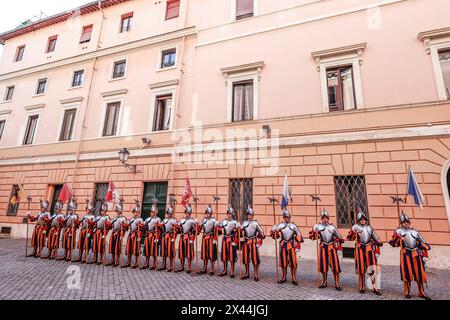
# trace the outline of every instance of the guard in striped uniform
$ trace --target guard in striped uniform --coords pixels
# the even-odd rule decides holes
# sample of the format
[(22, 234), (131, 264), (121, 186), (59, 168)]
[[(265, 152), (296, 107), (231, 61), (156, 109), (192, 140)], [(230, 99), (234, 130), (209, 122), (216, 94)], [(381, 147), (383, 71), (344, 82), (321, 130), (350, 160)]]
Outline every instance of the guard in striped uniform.
[(110, 218), (107, 214), (108, 207), (106, 202), (101, 202), (100, 214), (94, 219), (95, 225), (93, 240), (93, 248), (94, 258), (93, 263), (102, 264), (104, 256), (106, 249), (106, 241), (107, 235), (110, 229), (109, 226), (106, 222), (110, 222)]
[(68, 212), (65, 218), (65, 230), (63, 236), (62, 246), (64, 251), (64, 255), (62, 260), (71, 261), (72, 259), (72, 254), (75, 247), (76, 235), (80, 222), (78, 215), (76, 212), (77, 204), (75, 199), (72, 199), (68, 206)]
[(187, 268), (186, 272), (191, 274), (191, 266), (195, 255), (194, 252), (194, 243), (197, 235), (196, 230), (198, 222), (191, 217), (193, 211), (191, 206), (187, 206), (185, 209), (185, 218), (181, 219), (178, 224), (180, 232), (179, 249), (180, 268), (176, 272), (184, 272), (185, 262), (187, 259)]
[(57, 257), (59, 246), (61, 230), (62, 230), (65, 224), (64, 214), (62, 212), (64, 205), (61, 201), (58, 200), (55, 205), (55, 212), (50, 219), (51, 223), (50, 230), (48, 236), (48, 252), (46, 258), (52, 259), (56, 259)]
[(198, 226), (197, 232), (199, 233), (203, 232), (202, 240), (201, 253), (201, 258), (203, 261), (203, 268), (197, 274), (203, 274), (207, 273), (208, 263), (210, 261), (210, 269), (209, 274), (214, 276), (214, 264), (217, 259), (217, 250), (218, 224), (215, 218), (212, 217), (213, 211), (212, 207), (208, 206), (205, 211), (205, 217), (202, 221)]
[(132, 212), (134, 217), (130, 220), (129, 227), (129, 233), (126, 245), (127, 264), (122, 267), (125, 268), (131, 266), (132, 257), (135, 256), (135, 261), (132, 267), (133, 269), (139, 267), (139, 262), (141, 249), (142, 231), (141, 225), (143, 225), (144, 221), (141, 217), (141, 209), (138, 201), (134, 201), (136, 202), (135, 206)]
[(107, 266), (112, 265), (115, 267), (119, 266), (121, 258), (122, 248), (122, 242), (126, 232), (127, 220), (123, 215), (123, 201), (121, 200), (119, 204), (117, 204), (115, 208), (116, 216), (112, 221), (106, 223), (108, 224), (108, 228), (112, 228), (112, 234), (110, 238), (109, 245), (109, 251), (111, 255), (111, 262), (107, 264)]
[(169, 265), (168, 272), (172, 272), (174, 269), (175, 245), (175, 241), (177, 232), (177, 220), (173, 217), (174, 209), (170, 206), (166, 211), (166, 216), (160, 225), (162, 237), (161, 240), (161, 255), (163, 262), (161, 267), (158, 271), (166, 270), (167, 259), (169, 259)]
[(31, 244), (33, 248), (33, 252), (29, 255), (35, 257), (40, 257), (42, 252), (43, 247), (45, 243), (45, 239), (46, 229), (48, 225), (48, 221), (50, 221), (51, 216), (49, 212), (47, 211), (49, 207), (49, 202), (45, 200), (41, 200), (40, 203), (41, 210), (39, 214), (35, 217), (31, 216), (29, 211), (27, 214), (30, 222), (36, 222), (33, 232), (31, 240)]
[(144, 242), (144, 254), (146, 258), (146, 262), (142, 269), (146, 269), (149, 268), (150, 257), (153, 257), (153, 263), (149, 270), (156, 270), (157, 268), (159, 243), (158, 239), (160, 239), (159, 231), (158, 227), (161, 223), (161, 219), (157, 215), (158, 210), (155, 204), (151, 207), (150, 217), (145, 220), (144, 224), (146, 228), (146, 234)]
[[(92, 243), (93, 233), (95, 225), (94, 207), (93, 203), (89, 200), (86, 200), (86, 213), (80, 222), (81, 224), (81, 230), (79, 236), (78, 244), (79, 254), (78, 259), (74, 262), (78, 262), (87, 263), (89, 260), (89, 253), (92, 248)], [(82, 256), (84, 252), (84, 257)]]
[(273, 226), (272, 230), (271, 235), (274, 239), (280, 238), (280, 250), (279, 254), (280, 258), (280, 266), (282, 270), (282, 279), (279, 280), (279, 283), (285, 283), (287, 280), (287, 270), (288, 266), (290, 267), (292, 279), (292, 284), (296, 285), (298, 284), (296, 275), (297, 273), (297, 251), (300, 251), (301, 243), (304, 242), (301, 234), (299, 229), (295, 224), (291, 222), (291, 216), (288, 210), (283, 210), (283, 222), (277, 225)]
[(254, 271), (254, 280), (259, 282), (259, 264), (260, 266), (259, 248), (262, 244), (263, 239), (266, 237), (264, 232), (256, 220), (253, 219), (255, 214), (253, 208), (248, 208), (247, 213), (247, 220), (243, 222), (242, 229), (244, 240), (242, 251), (242, 261), (245, 267), (246, 271), (242, 278), (243, 279), (249, 278), (250, 261), (253, 265)]
[(237, 249), (239, 242), (238, 230), (240, 226), (239, 222), (235, 218), (234, 209), (230, 206), (227, 210), (227, 218), (219, 224), (219, 235), (223, 234), (221, 252), (221, 258), (223, 265), (223, 271), (218, 275), (221, 277), (227, 275), (228, 269), (228, 261), (230, 264), (231, 270), (230, 274), (230, 278), (235, 278), (235, 265), (237, 258)]
[(419, 293), (419, 297), (429, 300), (431, 299), (425, 292), (424, 286), (427, 282), (427, 274), (425, 268), (425, 264), (428, 259), (428, 250), (431, 249), (429, 244), (425, 241), (420, 232), (410, 227), (411, 220), (406, 214), (402, 213), (400, 219), (401, 227), (394, 231), (392, 239), (389, 243), (394, 247), (400, 247), (400, 264), (401, 278), (404, 283), (404, 293), (406, 298), (411, 298), (411, 282), (416, 281)]
[(323, 279), (322, 283), (319, 286), (319, 288), (327, 288), (327, 282), (328, 268), (330, 267), (333, 273), (335, 281), (335, 286), (336, 290), (341, 291), (340, 280), (340, 274), (341, 270), (339, 258), (339, 252), (342, 253), (342, 243), (344, 243), (344, 239), (335, 226), (329, 223), (329, 213), (324, 209), (321, 214), (321, 223), (315, 225), (310, 233), (310, 239), (315, 240), (320, 239), (318, 263), (319, 272), (322, 273)]
[(377, 260), (380, 253), (380, 248), (383, 244), (378, 236), (368, 223), (367, 216), (362, 212), (357, 213), (357, 222), (351, 229), (346, 239), (350, 241), (355, 241), (355, 268), (359, 281), (359, 292), (364, 293), (366, 289), (366, 273), (370, 276), (373, 292), (378, 295), (381, 295), (381, 291), (376, 288), (376, 275), (379, 273)]

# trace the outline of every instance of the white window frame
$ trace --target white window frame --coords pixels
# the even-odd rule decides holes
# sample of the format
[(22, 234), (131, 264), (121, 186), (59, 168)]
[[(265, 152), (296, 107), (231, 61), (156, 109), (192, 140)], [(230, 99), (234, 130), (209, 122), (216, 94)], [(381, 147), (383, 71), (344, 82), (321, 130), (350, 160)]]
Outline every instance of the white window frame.
[[(33, 97), (37, 97), (44, 96), (46, 93), (48, 88), (49, 82), (49, 78), (46, 76), (42, 77), (39, 77), (37, 81), (36, 82), (36, 88), (35, 86)], [(45, 89), (43, 93), (38, 94), (37, 91), (39, 85), (39, 81), (46, 79)]]
[[(75, 69), (71, 70), (71, 73), (69, 85), (68, 89), (70, 90), (73, 89), (78, 89), (83, 87), (85, 82), (86, 74), (86, 69), (84, 68), (78, 68), (80, 69)], [(77, 71), (83, 71), (82, 82), (83, 83), (79, 86), (72, 86), (75, 73), (75, 72), (79, 72)]]
[[(112, 61), (110, 69), (109, 78), (109, 82), (122, 80), (126, 79), (128, 70), (128, 57), (120, 57), (122, 58), (117, 58)], [(125, 62), (125, 69), (124, 76), (119, 78), (113, 78), (115, 62), (119, 62), (124, 60)]]
[(253, 80), (253, 95), (254, 93), (253, 102), (253, 120), (242, 120), (245, 121), (249, 121), (258, 120), (259, 110), (259, 83), (261, 79), (260, 72), (256, 69), (251, 71), (229, 74), (226, 79), (227, 93), (227, 122), (232, 123), (236, 123), (233, 120), (233, 93), (234, 83), (249, 80)]
[(241, 21), (245, 21), (244, 20), (256, 17), (258, 15), (259, 1), (260, 0), (254, 0), (254, 6), (253, 13), (253, 17), (251, 17), (243, 19), (237, 19), (236, 14), (237, 16), (237, 0), (231, 0), (231, 22)]
[[(110, 96), (104, 98), (104, 104), (102, 109), (100, 121), (101, 125), (99, 127), (98, 133), (98, 137), (101, 138), (105, 139), (123, 136), (122, 127), (122, 120), (125, 107), (125, 96)], [(117, 126), (117, 130), (116, 135), (112, 136), (103, 136), (103, 132), (104, 130), (106, 113), (108, 104), (112, 104), (110, 103), (120, 103), (120, 108), (118, 121)]]
[[(18, 142), (18, 145), (24, 147), (31, 146), (35, 145), (35, 141), (38, 133), (39, 131), (39, 127), (41, 120), (43, 107), (41, 107), (37, 109), (33, 109), (26, 112), (26, 120), (22, 126), (21, 133), (19, 136), (20, 138)], [(32, 143), (27, 145), (23, 144), (24, 140), (28, 123), (30, 117), (37, 115), (38, 115), (38, 119), (35, 131), (32, 139)]]
[[(16, 85), (12, 84), (11, 85), (7, 85), (5, 86), (3, 98), (1, 102), (0, 103), (9, 103), (13, 101), (14, 99), (16, 89)], [(6, 100), (6, 97), (8, 92), (8, 88), (11, 88), (9, 87), (14, 87), (13, 95), (11, 99), (10, 100)]]
[(0, 145), (2, 144), (3, 138), (5, 134), (8, 123), (8, 119), (10, 114), (8, 113), (4, 114), (0, 114), (0, 123), (1, 121), (5, 121), (5, 122), (2, 134), (0, 131)]
[[(177, 89), (177, 85), (171, 85), (169, 86), (165, 86), (151, 89), (152, 93), (151, 106), (150, 122), (149, 124), (148, 131), (154, 133), (158, 133), (172, 131), (173, 129), (175, 113), (175, 108), (177, 100), (177, 95), (176, 97)], [(169, 129), (164, 131), (155, 131), (153, 130), (156, 112), (156, 106), (157, 98), (161, 96), (166, 96), (171, 94), (172, 98), (172, 105), (171, 109)]]
[[(63, 104), (62, 107), (62, 111), (60, 115), (60, 117), (58, 129), (55, 142), (60, 143), (75, 141), (77, 140), (76, 137), (76, 130), (80, 107), (80, 103), (75, 103), (77, 104)], [(72, 139), (70, 140), (64, 141), (60, 141), (61, 132), (63, 124), (65, 113), (66, 111), (71, 109), (76, 109), (76, 113), (74, 121), (74, 126), (72, 134)]]
[(439, 51), (443, 49), (450, 49), (450, 40), (448, 37), (447, 39), (433, 40), (430, 41), (429, 47), (435, 78), (437, 91), (438, 99), (447, 101), (448, 99), (442, 72), (441, 64), (439, 60)]
[[(163, 47), (159, 49), (157, 65), (157, 70), (158, 72), (170, 70), (177, 69), (178, 65), (178, 58), (179, 54), (178, 45), (171, 45), (173, 46), (169, 46)], [(162, 56), (164, 51), (170, 50), (172, 49), (176, 49), (175, 62), (174, 66), (171, 67), (161, 68), (162, 60)]]

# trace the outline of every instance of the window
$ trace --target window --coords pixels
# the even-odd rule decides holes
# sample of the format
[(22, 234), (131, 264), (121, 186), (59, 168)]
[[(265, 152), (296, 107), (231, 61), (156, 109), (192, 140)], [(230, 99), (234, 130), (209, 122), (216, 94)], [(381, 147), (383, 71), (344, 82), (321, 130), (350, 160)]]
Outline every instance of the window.
[(10, 200), (8, 204), (7, 215), (8, 216), (17, 216), (18, 211), (20, 202), (19, 201), (19, 193), (20, 189), (19, 189), (18, 185), (13, 185), (10, 197)]
[(1, 141), (3, 134), (6, 123), (6, 120), (0, 120), (0, 141)]
[(46, 53), (50, 53), (55, 51), (57, 41), (58, 37), (57, 35), (55, 36), (53, 36), (48, 39), (47, 47), (46, 49)]
[(39, 79), (38, 82), (36, 93), (36, 95), (40, 95), (45, 94), (46, 90), (47, 83), (47, 79), (45, 78), (43, 79)]
[(161, 53), (161, 60), (160, 69), (164, 69), (174, 67), (176, 64), (176, 56), (177, 52), (176, 48), (170, 48), (172, 49), (163, 50)]
[(237, 217), (239, 221), (243, 221), (245, 219), (245, 215), (248, 208), (253, 206), (253, 179), (229, 179), (229, 194), (230, 204), (236, 212)]
[(107, 104), (105, 119), (104, 125), (103, 134), (104, 137), (111, 136), (115, 136), (117, 133), (118, 124), (120, 109), (120, 102), (114, 102), (116, 103), (111, 103)]
[(232, 120), (233, 122), (251, 120), (253, 119), (254, 93), (253, 80), (247, 80), (233, 83), (233, 101)]
[(450, 99), (450, 49), (446, 49), (448, 50), (439, 51), (439, 59), (443, 78), (444, 82), (445, 90), (447, 95), (447, 99)]
[(254, 0), (236, 0), (236, 18), (237, 20), (245, 18), (254, 16)]
[(113, 69), (112, 79), (118, 79), (123, 78), (125, 77), (126, 67), (126, 60), (122, 60), (114, 62)]
[(169, 0), (167, 1), (166, 14), (166, 20), (173, 19), (171, 18), (176, 18), (179, 16), (180, 4), (180, 0)]
[(144, 191), (142, 203), (142, 218), (145, 219), (150, 216), (150, 212), (152, 207), (156, 199), (158, 210), (158, 216), (162, 219), (164, 219), (167, 202), (168, 188), (168, 182), (150, 182), (144, 184)]
[(87, 43), (91, 41), (92, 32), (93, 28), (93, 25), (83, 26), (82, 34), (80, 40), (80, 44)]
[(170, 129), (172, 110), (172, 95), (167, 95), (163, 96), (160, 96), (156, 98), (155, 114), (153, 127), (153, 131), (164, 131)]
[(22, 61), (23, 59), (24, 54), (25, 50), (25, 46), (23, 46), (25, 45), (21, 46), (17, 48), (15, 57), (14, 61), (17, 62)]
[(63, 185), (61, 184), (59, 185), (54, 185), (49, 187), (53, 189), (53, 195), (51, 203), (50, 212), (55, 212), (55, 206), (59, 198), (61, 192), (63, 188)]
[(23, 143), (23, 145), (31, 145), (33, 142), (37, 126), (39, 118), (39, 115), (33, 115), (29, 117), (25, 133)]
[(109, 188), (109, 183), (97, 183), (95, 185), (94, 204), (95, 204), (94, 211), (94, 215), (97, 216), (100, 214), (102, 204), (104, 201)]
[(328, 102), (330, 111), (338, 111), (343, 110), (352, 109), (356, 108), (355, 98), (355, 94), (353, 76), (353, 70), (352, 66), (346, 66), (337, 68), (327, 69)]
[(350, 228), (355, 222), (355, 215), (360, 209), (369, 217), (365, 177), (363, 176), (335, 176), (334, 179), (336, 203), (338, 228)]
[(130, 13), (122, 15), (121, 20), (120, 34), (121, 33), (127, 32), (131, 31), (133, 15), (133, 12)]
[(10, 101), (12, 100), (15, 88), (15, 86), (11, 86), (7, 87), (5, 92), (4, 101)]
[(70, 109), (65, 111), (61, 130), (60, 137), (60, 141), (70, 141), (72, 138), (73, 131), (77, 109), (75, 107), (74, 109)]
[(73, 88), (80, 87), (83, 85), (84, 77), (84, 70), (78, 70), (80, 71), (75, 71), (73, 74), (72, 82), (71, 87)]

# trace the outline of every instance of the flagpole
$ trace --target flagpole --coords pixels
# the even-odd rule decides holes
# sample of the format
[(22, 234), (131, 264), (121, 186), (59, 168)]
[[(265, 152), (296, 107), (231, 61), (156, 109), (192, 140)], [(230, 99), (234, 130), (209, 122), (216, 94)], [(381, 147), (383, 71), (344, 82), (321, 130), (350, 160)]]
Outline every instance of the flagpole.
[[(219, 247), (218, 230), (218, 226), (217, 227), (216, 225), (215, 231), (215, 235), (217, 240), (216, 247), (216, 265), (218, 273), (220, 273), (219, 251)], [(219, 207), (219, 200), (221, 200), (218, 194), (218, 186), (216, 181), (216, 195), (214, 196), (214, 200), (216, 204), (216, 221), (217, 225), (219, 224), (219, 211), (218, 213)]]
[[(26, 236), (25, 243), (26, 241), (25, 250), (25, 257), (29, 256), (28, 255), (28, 246), (29, 228), (29, 217), (27, 216), (26, 232)], [(28, 205), (28, 214), (30, 211), (30, 204), (31, 200), (32, 200), (30, 196), (27, 197)]]
[[(195, 254), (196, 264), (198, 267), (198, 258), (199, 254), (198, 247), (198, 224), (197, 224), (196, 223), (195, 230)], [(198, 203), (199, 200), (197, 192), (197, 186), (195, 189), (195, 194), (193, 198), (195, 205), (195, 214), (197, 222), (198, 223)]]
[[(318, 202), (321, 201), (320, 197), (318, 196), (317, 181), (315, 181), (315, 193), (314, 195), (315, 196), (311, 195), (312, 200), (315, 204), (315, 213), (316, 225), (317, 225), (319, 221), (318, 216), (319, 216), (318, 207)], [(319, 235), (317, 231), (316, 237), (316, 241), (317, 261), (318, 265), (317, 272), (317, 276), (318, 286), (320, 286), (320, 270), (319, 266), (320, 260), (319, 241)]]
[[(276, 274), (277, 284), (279, 281), (279, 264), (278, 249), (277, 244), (276, 237), (274, 237), (274, 242), (275, 256), (276, 270)], [(272, 198), (269, 198), (270, 203), (271, 202), (273, 209), (273, 217), (274, 225), (276, 225), (276, 218), (275, 207), (275, 203), (278, 202), (274, 194), (274, 186), (272, 182)]]

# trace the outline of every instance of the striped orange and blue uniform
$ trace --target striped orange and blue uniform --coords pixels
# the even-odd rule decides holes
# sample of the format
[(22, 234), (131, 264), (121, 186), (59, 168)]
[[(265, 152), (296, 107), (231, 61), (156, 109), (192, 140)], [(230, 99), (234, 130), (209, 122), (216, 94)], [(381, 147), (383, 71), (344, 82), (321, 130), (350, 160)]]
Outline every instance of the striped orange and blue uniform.
[(159, 239), (160, 239), (159, 232), (155, 231), (148, 231), (146, 238), (145, 236), (144, 245), (144, 253), (146, 257), (155, 256), (159, 255), (158, 254), (158, 246), (159, 242), (155, 241)]
[(195, 235), (190, 233), (188, 234), (182, 234), (180, 235), (179, 246), (179, 259), (181, 260), (185, 259), (189, 260), (193, 260), (195, 256), (194, 249), (193, 241), (195, 240)]
[(234, 233), (233, 235), (224, 235), (222, 241), (221, 255), (221, 259), (224, 263), (225, 262), (229, 261), (234, 264), (237, 259), (237, 248), (236, 241), (238, 241), (237, 237)]
[[(319, 246), (318, 268), (320, 273), (327, 273), (329, 268), (330, 268), (335, 275), (341, 273), (341, 268), (337, 251), (341, 244), (342, 239), (334, 239), (336, 240), (328, 243), (322, 241)], [(311, 230), (309, 237), (312, 240), (317, 240), (317, 233)]]
[(280, 250), (279, 254), (280, 260), (280, 267), (282, 268), (286, 268), (289, 266), (294, 269), (297, 269), (297, 260), (296, 249), (300, 249), (300, 243), (304, 242), (304, 241), (301, 235), (297, 235), (295, 238), (289, 241), (285, 240), (280, 240)]
[(369, 243), (365, 243), (358, 241), (356, 233), (352, 230), (350, 230), (346, 240), (352, 241), (356, 241), (354, 254), (355, 264), (355, 270), (358, 275), (364, 275), (368, 271), (371, 273), (379, 271), (378, 268), (378, 260), (376, 255), (380, 253), (380, 247), (383, 244), (373, 239)]

